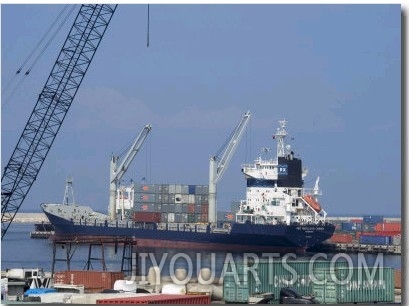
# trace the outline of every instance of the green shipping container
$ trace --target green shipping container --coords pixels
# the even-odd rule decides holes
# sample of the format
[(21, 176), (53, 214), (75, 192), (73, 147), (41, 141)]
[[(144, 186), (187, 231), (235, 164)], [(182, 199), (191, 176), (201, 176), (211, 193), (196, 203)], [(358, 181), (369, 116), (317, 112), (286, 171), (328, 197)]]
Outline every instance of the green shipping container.
[[(288, 287), (294, 288), (297, 292), (303, 295), (309, 295), (313, 293), (311, 275), (314, 270), (325, 270), (330, 268), (331, 262), (323, 260), (293, 260), (289, 259), (283, 262), (281, 258), (275, 258), (270, 262), (264, 259), (260, 260), (254, 264), (249, 262), (245, 270), (243, 261), (235, 263), (236, 275), (232, 275), (231, 263), (225, 263), (223, 271), (231, 272), (224, 275), (223, 290), (223, 294), (225, 302), (240, 303), (248, 303), (248, 297), (259, 293), (272, 292), (275, 296), (275, 300), (271, 303), (277, 303), (278, 301), (281, 288)], [(348, 262), (336, 261), (334, 267), (348, 267)]]
[(313, 292), (318, 302), (327, 304), (334, 303), (365, 303), (388, 302), (394, 302), (394, 272), (393, 268), (379, 267), (371, 268), (335, 268), (332, 272), (328, 269), (313, 272), (318, 281), (313, 283)]

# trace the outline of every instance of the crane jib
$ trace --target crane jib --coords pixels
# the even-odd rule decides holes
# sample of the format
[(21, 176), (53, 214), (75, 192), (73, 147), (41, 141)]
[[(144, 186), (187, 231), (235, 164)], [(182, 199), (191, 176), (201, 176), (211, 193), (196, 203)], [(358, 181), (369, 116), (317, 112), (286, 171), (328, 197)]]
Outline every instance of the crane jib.
[(116, 9), (117, 5), (88, 4), (81, 6), (79, 11), (55, 63), (43, 89), (5, 169), (2, 176), (2, 235), (2, 240), (34, 182), (49, 151), (93, 58), (95, 53)]

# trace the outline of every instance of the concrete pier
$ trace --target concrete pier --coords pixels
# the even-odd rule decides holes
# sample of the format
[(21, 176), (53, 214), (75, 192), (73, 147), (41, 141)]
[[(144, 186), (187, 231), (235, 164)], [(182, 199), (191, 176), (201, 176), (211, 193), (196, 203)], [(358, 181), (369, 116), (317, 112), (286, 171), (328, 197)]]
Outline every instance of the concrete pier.
[(13, 220), (13, 222), (18, 223), (35, 223), (48, 222), (48, 220), (45, 214), (43, 213), (17, 213)]

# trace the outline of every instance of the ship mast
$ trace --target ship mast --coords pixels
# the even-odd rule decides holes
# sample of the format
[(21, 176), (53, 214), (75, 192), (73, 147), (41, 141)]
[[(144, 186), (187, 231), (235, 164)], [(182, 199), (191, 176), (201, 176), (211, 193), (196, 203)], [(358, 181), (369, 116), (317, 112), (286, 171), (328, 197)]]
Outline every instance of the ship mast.
[(284, 139), (287, 135), (287, 131), (285, 129), (287, 125), (287, 121), (285, 120), (279, 120), (279, 124), (280, 126), (281, 127), (277, 128), (277, 132), (272, 136), (277, 139), (277, 158), (280, 157), (284, 157), (285, 155), (285, 148)]
[[(63, 204), (66, 205), (71, 204), (75, 204), (74, 195), (73, 182), (72, 178), (68, 178), (66, 182), (66, 185), (64, 195)], [(71, 197), (71, 201), (73, 202), (70, 202), (70, 195)]]

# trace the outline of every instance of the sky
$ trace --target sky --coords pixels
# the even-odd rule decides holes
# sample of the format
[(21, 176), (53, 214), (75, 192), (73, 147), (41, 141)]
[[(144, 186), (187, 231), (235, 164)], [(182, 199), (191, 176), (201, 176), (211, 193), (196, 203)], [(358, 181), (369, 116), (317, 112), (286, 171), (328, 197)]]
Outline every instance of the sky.
[[(402, 102), (401, 89), (401, 5), (358, 5), (200, 4), (151, 4), (149, 19), (149, 47), (147, 47), (147, 5), (119, 4), (68, 113), (36, 180), (22, 206), (20, 211), (39, 211), (41, 202), (62, 203), (67, 178), (73, 178), (76, 202), (106, 213), (109, 196), (109, 171), (111, 154), (118, 155), (128, 147), (145, 124), (152, 124), (152, 131), (124, 177), (124, 183), (145, 181), (152, 184), (208, 184), (210, 156), (217, 153), (246, 111), (251, 111), (251, 121), (229, 166), (217, 186), (218, 210), (229, 210), (231, 202), (245, 198), (245, 181), (241, 172), (241, 164), (253, 162), (261, 153), (261, 148), (270, 147), (275, 152), (276, 144), (271, 136), (278, 126), (278, 120), (288, 120), (289, 143), (308, 169), (304, 187), (312, 188), (318, 175), (322, 192), (320, 203), (330, 216), (379, 214), (387, 216), (399, 216), (401, 212), (402, 175), (401, 160), (402, 126), (401, 113)], [(64, 6), (53, 4), (42, 5), (2, 4), (1, 9), (1, 162), (3, 167), (7, 164), (74, 20), (79, 4), (27, 77), (14, 74), (36, 46)], [(27, 67), (35, 60), (35, 54), (28, 62)]]

